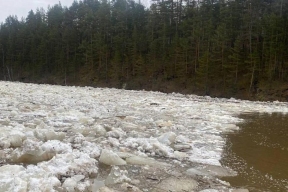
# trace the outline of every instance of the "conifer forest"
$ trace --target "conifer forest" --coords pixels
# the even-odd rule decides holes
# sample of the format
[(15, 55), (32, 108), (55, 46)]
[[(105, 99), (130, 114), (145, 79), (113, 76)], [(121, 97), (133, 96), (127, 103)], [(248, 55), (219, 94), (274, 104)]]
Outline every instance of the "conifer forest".
[(132, 89), (141, 89), (168, 92), (197, 93), (197, 94), (221, 97), (234, 97), (265, 100), (273, 99), (288, 100), (288, 1), (284, 0), (158, 0), (152, 2), (150, 7), (145, 7), (140, 1), (126, 0), (83, 0), (74, 2), (70, 7), (63, 7), (60, 2), (45, 9), (41, 8), (27, 13), (27, 18), (18, 18), (12, 15), (8, 17), (0, 26), (0, 80), (70, 85), (110, 87)]

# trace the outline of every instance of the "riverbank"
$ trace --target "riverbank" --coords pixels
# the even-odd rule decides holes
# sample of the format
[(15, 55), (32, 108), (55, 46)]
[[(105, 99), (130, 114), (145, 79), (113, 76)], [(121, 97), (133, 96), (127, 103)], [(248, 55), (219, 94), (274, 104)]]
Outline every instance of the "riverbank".
[(221, 82), (215, 82), (215, 84), (210, 86), (206, 90), (198, 86), (196, 80), (185, 81), (181, 81), (181, 79), (167, 79), (163, 77), (153, 78), (144, 77), (140, 78), (132, 78), (129, 80), (116, 81), (110, 80), (98, 80), (94, 77), (86, 73), (79, 77), (68, 77), (66, 78), (58, 76), (47, 76), (37, 79), (21, 78), (16, 80), (28, 83), (33, 83), (57, 85), (80, 86), (86, 86), (107, 88), (114, 88), (131, 90), (135, 90), (158, 91), (165, 93), (169, 93), (194, 94), (202, 96), (208, 96), (222, 98), (231, 98), (231, 97), (244, 100), (259, 101), (276, 101), (288, 102), (288, 86), (287, 82), (273, 81), (275, 82), (265, 82), (257, 84), (250, 88), (249, 84), (245, 83), (240, 83), (236, 86), (232, 88), (225, 88)]

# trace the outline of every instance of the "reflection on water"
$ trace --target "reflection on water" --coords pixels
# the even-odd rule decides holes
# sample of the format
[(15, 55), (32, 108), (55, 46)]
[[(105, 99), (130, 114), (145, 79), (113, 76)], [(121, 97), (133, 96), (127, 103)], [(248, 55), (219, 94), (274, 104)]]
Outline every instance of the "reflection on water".
[(288, 116), (280, 114), (248, 114), (241, 117), (247, 120), (244, 123), (240, 124), (240, 130), (232, 134), (227, 135), (227, 146), (222, 160), (222, 164), (231, 168), (238, 172), (238, 176), (224, 179), (233, 186), (238, 187), (245, 187), (252, 191), (288, 191)]

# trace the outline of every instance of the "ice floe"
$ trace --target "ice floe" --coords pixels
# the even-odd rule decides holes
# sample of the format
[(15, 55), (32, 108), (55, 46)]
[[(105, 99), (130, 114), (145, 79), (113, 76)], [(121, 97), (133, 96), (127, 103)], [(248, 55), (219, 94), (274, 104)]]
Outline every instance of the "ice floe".
[[(142, 166), (141, 170), (154, 171), (155, 173), (159, 169), (165, 172), (175, 165), (183, 165), (189, 162), (202, 164), (204, 167), (188, 167), (185, 178), (178, 179), (170, 176), (158, 181), (151, 190), (161, 189), (165, 191), (169, 186), (176, 190), (195, 190), (199, 184), (188, 176), (205, 175), (215, 176), (231, 173), (225, 169), (221, 167), (220, 161), (225, 141), (222, 134), (240, 129), (235, 125), (243, 120), (238, 117), (239, 114), (256, 112), (265, 113), (271, 113), (275, 112), (288, 113), (287, 103), (275, 102), (255, 102), (232, 99), (224, 99), (177, 94), (176, 93), (168, 94), (158, 92), (134, 91), (101, 88), (56, 86), (5, 82), (0, 82), (0, 191), (12, 191), (16, 192), (29, 191), (113, 191), (109, 186), (121, 184), (119, 190), (134, 189), (139, 191), (140, 189), (133, 185), (133, 179), (124, 168), (131, 165), (135, 173), (139, 171), (137, 167)], [(107, 174), (103, 180), (95, 180), (99, 175), (100, 164), (111, 166), (111, 170)]]

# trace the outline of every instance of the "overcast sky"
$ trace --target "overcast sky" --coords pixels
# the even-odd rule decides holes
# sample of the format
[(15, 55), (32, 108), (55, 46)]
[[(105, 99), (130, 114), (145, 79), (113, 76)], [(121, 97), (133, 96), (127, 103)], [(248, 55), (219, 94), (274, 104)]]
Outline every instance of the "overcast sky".
[[(46, 11), (48, 6), (48, 5), (52, 5), (56, 4), (60, 1), (58, 0), (0, 0), (0, 23), (5, 21), (6, 18), (10, 15), (17, 15), (19, 21), (23, 17), (27, 18), (28, 13), (31, 9), (35, 11), (37, 8), (41, 8), (42, 6)], [(74, 0), (60, 0), (62, 6), (71, 6)], [(143, 3), (150, 0), (142, 0)]]
[[(10, 15), (17, 15), (19, 20), (21, 20), (22, 17), (26, 17), (31, 9), (35, 11), (37, 8), (41, 8), (42, 6), (46, 11), (48, 6), (49, 5), (53, 5), (59, 3), (59, 0), (0, 0), (0, 22), (4, 22), (6, 18)], [(60, 0), (62, 6), (70, 6), (74, 0)]]

